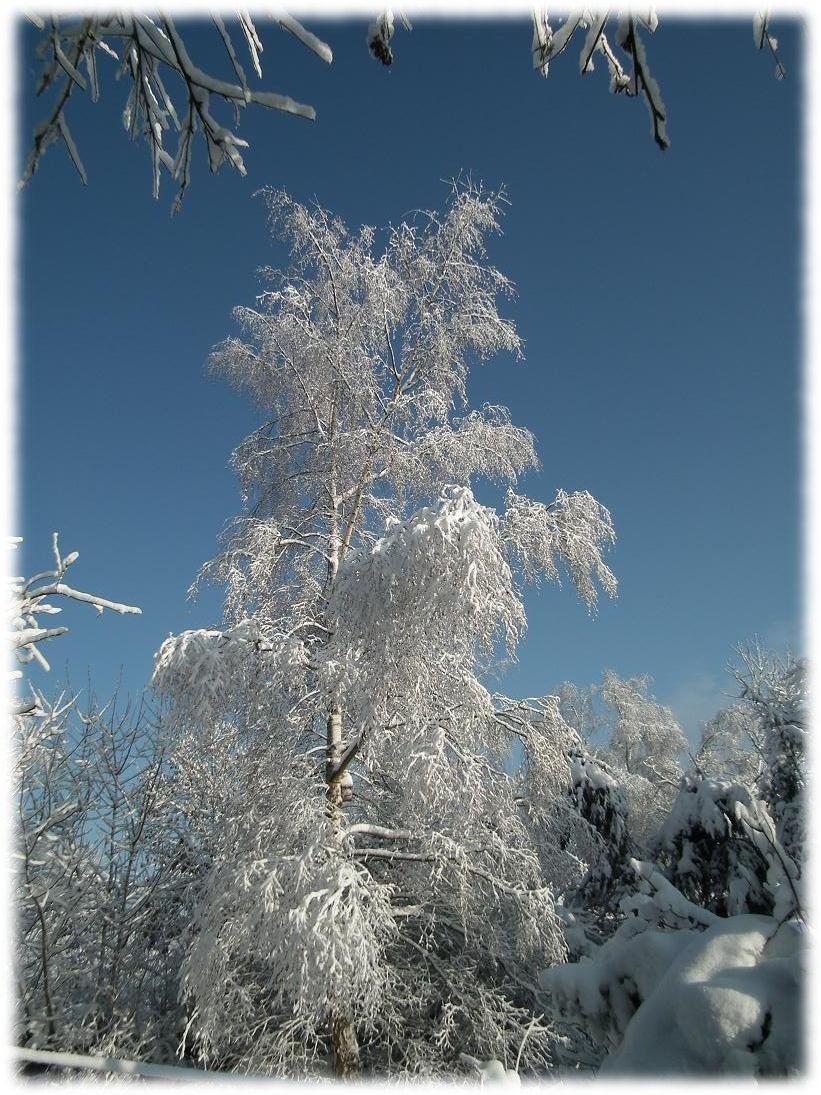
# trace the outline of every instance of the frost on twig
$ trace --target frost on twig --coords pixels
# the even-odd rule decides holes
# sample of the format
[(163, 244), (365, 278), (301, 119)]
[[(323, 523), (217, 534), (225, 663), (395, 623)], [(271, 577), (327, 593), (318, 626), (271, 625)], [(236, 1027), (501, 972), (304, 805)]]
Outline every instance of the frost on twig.
[[(154, 198), (159, 196), (161, 170), (165, 168), (179, 187), (173, 208), (177, 212), (190, 180), (193, 147), (197, 132), (203, 132), (212, 173), (226, 161), (244, 176), (246, 171), (241, 149), (249, 147), (234, 131), (218, 122), (212, 112), (212, 96), (233, 106), (236, 127), (242, 107), (253, 104), (311, 119), (316, 116), (313, 108), (282, 94), (250, 88), (228, 30), (219, 14), (212, 17), (238, 82), (233, 84), (199, 68), (193, 61), (174, 20), (166, 14), (152, 19), (140, 13), (89, 16), (73, 23), (54, 15), (34, 22), (44, 31), (36, 52), (44, 67), (37, 91), (38, 96), (53, 85), (57, 91), (49, 114), (37, 125), (20, 187), (25, 186), (34, 174), (47, 147), (61, 139), (84, 184), (88, 178), (65, 115), (70, 97), (78, 87), (95, 102), (99, 99), (98, 58), (101, 53), (119, 63), (117, 78), (125, 77), (131, 86), (123, 113), (123, 125), (133, 141), (144, 138), (150, 151)], [(273, 16), (280, 25), (328, 64), (333, 59), (330, 48), (283, 11)], [(239, 22), (255, 74), (262, 78), (262, 42), (248, 13), (239, 13)], [(176, 106), (166, 84), (169, 77), (180, 81), (185, 89), (183, 101)], [(176, 133), (176, 147), (167, 147), (167, 134)]]
[(615, 533), (609, 511), (586, 491), (567, 493), (560, 489), (553, 503), (549, 505), (523, 497), (509, 489), (503, 523), (503, 535), (520, 561), (526, 575), (532, 580), (542, 574), (550, 580), (558, 580), (560, 566), (567, 570), (579, 595), (591, 612), (597, 604), (596, 581), (609, 596), (614, 597), (619, 583), (603, 559), (602, 552), (615, 542)]

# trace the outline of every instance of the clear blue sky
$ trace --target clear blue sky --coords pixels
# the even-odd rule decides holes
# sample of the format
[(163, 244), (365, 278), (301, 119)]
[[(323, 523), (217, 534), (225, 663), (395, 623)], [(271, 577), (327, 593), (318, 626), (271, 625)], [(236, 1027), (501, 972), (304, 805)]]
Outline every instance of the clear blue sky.
[[(672, 148), (662, 155), (652, 142), (644, 104), (609, 97), (604, 71), (580, 79), (575, 51), (558, 59), (547, 82), (531, 72), (528, 22), (416, 22), (412, 34), (397, 30), (395, 66), (388, 72), (366, 55), (364, 19), (334, 23), (305, 19), (335, 50), (331, 68), (262, 20), (266, 86), (315, 105), (316, 123), (252, 108), (241, 117), (249, 176), (209, 175), (202, 147), (182, 213), (171, 219), (172, 185), (153, 202), (146, 149), (129, 143), (119, 121), (126, 91), (102, 57), (102, 102), (75, 104), (73, 129), (90, 178), (83, 188), (62, 147), (53, 146), (20, 202), (20, 521), (28, 571), (49, 564), (51, 531), (82, 556), (72, 575), (79, 587), (142, 606), (142, 618), (97, 615), (78, 604), (65, 613), (72, 632), (51, 646), (55, 686), (69, 663), (73, 682), (82, 683), (90, 665), (99, 692), (106, 694), (122, 664), (126, 688), (137, 692), (150, 675), (153, 653), (169, 632), (216, 622), (220, 607), (216, 592), (191, 605), (185, 591), (240, 502), (227, 458), (256, 420), (244, 399), (203, 371), (210, 347), (234, 330), (231, 308), (254, 300), (256, 267), (283, 260), (267, 236), (263, 206), (252, 193), (266, 183), (285, 188), (299, 200), (317, 199), (354, 226), (399, 220), (409, 210), (443, 203), (446, 179), (463, 172), (508, 190), (512, 207), (490, 257), (519, 287), (508, 309), (527, 345), (524, 364), (501, 360), (472, 377), (472, 400), (504, 403), (537, 436), (543, 469), (523, 486), (548, 501), (558, 487), (589, 490), (610, 509), (620, 538), (609, 560), (621, 582), (620, 596), (590, 619), (569, 588), (528, 593), (529, 631), (516, 666), (501, 683), (509, 694), (539, 695), (564, 679), (590, 684), (609, 666), (624, 676), (648, 672), (691, 734), (731, 687), (722, 672), (735, 644), (757, 633), (777, 647), (801, 648), (801, 485), (802, 45), (798, 23), (776, 22), (788, 78), (777, 84), (770, 61), (753, 49), (750, 22), (663, 22), (647, 47), (669, 111)], [(21, 153), (46, 104), (33, 101), (35, 31), (21, 29)], [(225, 68), (213, 30), (191, 25), (188, 50), (200, 63)]]

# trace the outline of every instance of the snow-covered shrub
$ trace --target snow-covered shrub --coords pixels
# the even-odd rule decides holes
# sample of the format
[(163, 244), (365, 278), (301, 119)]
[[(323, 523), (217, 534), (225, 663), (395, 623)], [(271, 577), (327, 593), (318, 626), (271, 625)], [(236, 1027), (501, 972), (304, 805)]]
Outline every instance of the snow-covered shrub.
[(613, 937), (583, 960), (543, 971), (539, 978), (551, 1012), (580, 1025), (599, 1048), (602, 1075), (701, 1075), (720, 1074), (775, 1076), (796, 1073), (802, 1062), (802, 984), (807, 932), (799, 919), (747, 914), (721, 918), (691, 903), (648, 864), (633, 862), (647, 892), (625, 904), (632, 913)]
[[(651, 850), (657, 862), (627, 859), (625, 874), (634, 878), (633, 892), (623, 894), (620, 904), (625, 920), (600, 948), (591, 944), (592, 933), (585, 924), (584, 945), (574, 948), (581, 960), (542, 972), (540, 980), (552, 1014), (586, 1034), (598, 1049), (602, 1074), (789, 1076), (801, 1069), (803, 1059), (802, 998), (807, 941), (802, 883), (804, 754), (803, 667), (794, 661), (773, 671), (773, 660), (759, 656), (745, 690), (730, 738), (730, 756), (737, 759), (737, 728), (743, 725), (763, 758), (756, 788), (705, 776), (700, 763), (682, 779), (678, 794)], [(784, 800), (775, 797), (775, 787), (783, 789)]]
[(624, 790), (607, 770), (605, 765), (598, 763), (580, 750), (571, 754), (572, 797), (579, 813), (599, 838), (600, 845), (598, 857), (593, 860), (574, 897), (574, 904), (586, 907), (591, 906), (611, 911), (617, 907), (626, 883), (625, 872), (630, 872), (629, 860), (637, 851), (629, 829), (627, 802)]
[(773, 913), (774, 895), (767, 886), (768, 861), (750, 837), (745, 818), (762, 818), (762, 807), (747, 789), (737, 784), (690, 775), (685, 778), (656, 844), (656, 854), (671, 882), (692, 901), (722, 916), (746, 912)]
[[(666, 969), (656, 967), (653, 985), (625, 1030), (621, 1042), (603, 1061), (600, 1075), (735, 1076), (780, 1077), (798, 1074), (803, 1066), (803, 978), (807, 955), (806, 931), (800, 921), (779, 922), (768, 916), (740, 915), (722, 919), (702, 933), (677, 932), (665, 936), (679, 947)], [(643, 968), (650, 945), (646, 934), (634, 938), (633, 971)]]

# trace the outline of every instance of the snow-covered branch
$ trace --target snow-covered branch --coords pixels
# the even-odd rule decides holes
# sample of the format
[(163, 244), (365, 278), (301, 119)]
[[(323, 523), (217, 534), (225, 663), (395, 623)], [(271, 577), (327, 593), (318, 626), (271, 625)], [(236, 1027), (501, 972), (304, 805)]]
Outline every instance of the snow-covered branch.
[[(24, 665), (36, 660), (46, 671), (50, 666), (38, 644), (64, 634), (69, 630), (66, 626), (42, 627), (38, 619), (41, 614), (53, 615), (60, 612), (61, 608), (50, 603), (48, 598), (59, 597), (92, 605), (101, 615), (105, 609), (122, 614), (141, 614), (140, 608), (109, 600), (101, 596), (78, 590), (62, 581), (67, 571), (79, 558), (79, 552), (73, 552), (63, 558), (59, 550), (58, 534), (54, 532), (52, 543), (55, 565), (53, 570), (38, 573), (29, 578), (13, 577), (9, 580), (8, 593), (9, 643), (18, 661)], [(18, 714), (33, 709), (29, 706), (18, 706)], [(15, 548), (21, 539), (13, 537), (9, 545)]]
[[(611, 11), (598, 12), (586, 9), (561, 17), (555, 30), (545, 9), (535, 9), (532, 15), (533, 29), (531, 49), (534, 69), (543, 77), (548, 77), (551, 63), (567, 50), (577, 32), (584, 35), (579, 54), (579, 71), (583, 75), (593, 72), (595, 55), (603, 56), (610, 76), (609, 89), (611, 93), (644, 100), (650, 114), (653, 138), (660, 149), (665, 150), (671, 145), (667, 129), (667, 112), (658, 83), (650, 71), (646, 49), (641, 30), (653, 33), (658, 29), (658, 19), (654, 11), (644, 12), (624, 11), (617, 14), (615, 30), (609, 35), (607, 28), (612, 16)], [(768, 49), (776, 61), (775, 77), (784, 79), (785, 71), (778, 54), (778, 43), (769, 30), (768, 13), (757, 13), (753, 20), (753, 36), (757, 50)]]
[[(250, 88), (229, 31), (222, 19), (215, 15), (213, 21), (239, 83), (232, 83), (203, 70), (192, 59), (174, 20), (168, 13), (152, 18), (146, 15), (122, 13), (113, 15), (93, 15), (73, 23), (54, 14), (41, 21), (43, 33), (37, 52), (44, 66), (37, 94), (55, 85), (58, 90), (49, 115), (35, 128), (33, 142), (20, 186), (26, 186), (38, 168), (43, 154), (54, 141), (62, 140), (84, 184), (88, 178), (66, 118), (71, 94), (78, 88), (96, 102), (99, 97), (98, 58), (102, 55), (120, 63), (116, 75), (128, 77), (131, 86), (122, 121), (132, 140), (145, 139), (150, 151), (154, 196), (158, 198), (162, 168), (167, 170), (179, 187), (174, 209), (178, 209), (190, 181), (193, 148), (197, 131), (202, 131), (212, 172), (227, 162), (244, 175), (246, 169), (240, 149), (249, 147), (236, 133), (216, 120), (211, 110), (211, 96), (232, 105), (238, 120), (239, 110), (250, 104), (313, 119), (314, 109), (282, 94)], [(328, 64), (333, 60), (330, 48), (285, 12), (274, 14), (275, 21)], [(256, 75), (261, 78), (262, 43), (248, 12), (240, 12), (237, 17)], [(182, 84), (186, 96), (176, 106), (165, 82), (170, 76)], [(165, 140), (169, 133), (177, 133), (176, 148), (166, 146)]]

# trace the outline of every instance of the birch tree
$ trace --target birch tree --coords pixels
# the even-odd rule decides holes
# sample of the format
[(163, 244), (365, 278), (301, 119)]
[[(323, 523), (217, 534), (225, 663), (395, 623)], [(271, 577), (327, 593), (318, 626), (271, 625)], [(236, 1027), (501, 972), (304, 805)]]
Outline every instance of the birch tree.
[(702, 726), (697, 750), (692, 758), (694, 767), (698, 773), (709, 778), (729, 779), (746, 787), (753, 788), (764, 763), (763, 742), (761, 738), (761, 728), (755, 715), (743, 701), (738, 701), (719, 711)]
[[(369, 226), (352, 233), (333, 215), (275, 192), (265, 194), (275, 235), (289, 244), (292, 266), (284, 273), (268, 270), (257, 306), (236, 309), (244, 338), (230, 338), (213, 352), (212, 368), (253, 397), (263, 421), (232, 454), (246, 507), (202, 577), (226, 584), (224, 619), (218, 628), (171, 636), (157, 653), (154, 687), (171, 699), (174, 722), (227, 756), (219, 838), (183, 979), (191, 1008), (187, 1045), (211, 1066), (294, 1073), (314, 1072), (329, 1055), (337, 1075), (356, 1072), (441, 1074), (464, 1067), (460, 1052), (541, 1072), (553, 1058), (559, 1039), (539, 1017), (531, 967), (559, 959), (564, 951), (549, 884), (505, 766), (517, 727), (485, 684), (487, 671), (514, 651), (526, 625), (520, 582), (566, 576), (592, 611), (600, 588), (613, 596), (617, 584), (602, 555), (615, 536), (609, 513), (586, 492), (559, 494), (547, 505), (514, 492), (519, 475), (536, 464), (534, 439), (499, 406), (466, 407), (468, 368), (503, 353), (511, 363), (521, 352), (520, 336), (498, 308), (513, 286), (487, 260), (485, 240), (498, 229), (504, 197), (469, 184), (454, 185), (445, 213), (427, 212), (379, 234)], [(505, 507), (498, 513), (479, 502), (472, 487), (480, 476), (509, 487)]]

